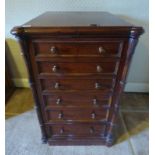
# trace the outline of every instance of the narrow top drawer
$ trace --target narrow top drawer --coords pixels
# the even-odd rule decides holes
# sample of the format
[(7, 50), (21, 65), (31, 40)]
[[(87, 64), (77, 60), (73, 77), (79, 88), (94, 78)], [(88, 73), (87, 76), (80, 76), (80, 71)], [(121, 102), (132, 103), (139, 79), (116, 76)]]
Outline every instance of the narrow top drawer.
[(123, 42), (118, 40), (110, 41), (111, 40), (99, 41), (61, 41), (39, 40), (33, 42), (34, 51), (35, 55), (39, 56), (39, 55), (43, 56), (42, 55), (53, 57), (58, 56), (70, 56), (74, 55), (78, 56), (82, 56), (86, 55), (86, 56), (90, 55), (94, 56), (100, 56), (104, 57), (113, 56), (117, 56), (119, 57), (121, 53), (123, 45)]

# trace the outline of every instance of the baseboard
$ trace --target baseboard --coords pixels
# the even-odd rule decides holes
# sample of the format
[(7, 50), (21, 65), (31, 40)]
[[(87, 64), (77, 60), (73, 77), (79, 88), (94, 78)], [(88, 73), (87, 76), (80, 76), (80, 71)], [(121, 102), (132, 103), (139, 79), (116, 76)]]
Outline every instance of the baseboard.
[(29, 82), (29, 80), (25, 78), (22, 79), (18, 78), (14, 78), (13, 81), (15, 86), (18, 87), (22, 87), (29, 88), (30, 87)]
[(149, 92), (149, 84), (147, 83), (133, 83), (130, 82), (126, 83), (126, 85), (124, 91), (127, 92)]
[[(149, 92), (149, 84), (147, 83), (134, 83), (128, 82), (125, 87), (124, 91), (127, 92)], [(26, 88), (30, 87), (29, 82), (29, 80), (27, 79), (23, 79), (15, 78), (17, 79), (13, 79), (13, 81), (16, 87), (26, 87)]]

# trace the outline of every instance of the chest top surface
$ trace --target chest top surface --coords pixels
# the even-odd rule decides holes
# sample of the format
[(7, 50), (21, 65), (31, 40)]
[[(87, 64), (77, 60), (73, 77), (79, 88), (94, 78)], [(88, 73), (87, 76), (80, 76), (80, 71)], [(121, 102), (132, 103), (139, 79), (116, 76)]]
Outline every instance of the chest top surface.
[(116, 16), (106, 12), (47, 12), (43, 14), (22, 25), (24, 27), (28, 26), (37, 27), (73, 27), (77, 26), (82, 27), (97, 26), (102, 27), (107, 26), (111, 27), (112, 26), (134, 26), (130, 24)]
[(121, 37), (127, 38), (129, 37), (138, 38), (138, 36), (144, 32), (143, 28), (138, 26), (135, 26), (125, 21), (117, 16), (111, 14), (107, 12), (45, 12), (45, 13), (31, 20), (20, 26), (18, 26), (14, 27), (11, 31), (11, 33), (18, 36), (24, 34), (24, 35), (39, 34), (52, 34), (56, 35), (63, 34), (75, 34), (73, 35), (87, 34), (104, 35), (108, 35), (112, 37)]

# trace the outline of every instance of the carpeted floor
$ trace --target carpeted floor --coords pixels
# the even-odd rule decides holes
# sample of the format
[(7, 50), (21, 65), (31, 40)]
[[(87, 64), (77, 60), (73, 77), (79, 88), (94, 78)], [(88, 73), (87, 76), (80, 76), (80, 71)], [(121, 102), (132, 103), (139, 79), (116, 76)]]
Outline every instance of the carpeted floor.
[(139, 133), (135, 136), (131, 136), (131, 137), (121, 142), (119, 142), (115, 145), (113, 147), (109, 148), (105, 146), (49, 146), (45, 144), (42, 144), (40, 138), (41, 137), (38, 122), (36, 115), (36, 114), (33, 110), (11, 118), (6, 121), (6, 155), (148, 155), (148, 129), (146, 129)]
[[(149, 153), (148, 147), (149, 143), (148, 120), (148, 95), (142, 94), (123, 94), (121, 101), (121, 110), (119, 120), (120, 125), (118, 129), (118, 139), (115, 145), (109, 148), (105, 146), (50, 146), (41, 143), (41, 139), (40, 130), (35, 110), (29, 110), (32, 109), (33, 102), (30, 89), (22, 90), (17, 90), (9, 101), (6, 107), (6, 155), (148, 155)], [(28, 111), (24, 113), (24, 111)]]

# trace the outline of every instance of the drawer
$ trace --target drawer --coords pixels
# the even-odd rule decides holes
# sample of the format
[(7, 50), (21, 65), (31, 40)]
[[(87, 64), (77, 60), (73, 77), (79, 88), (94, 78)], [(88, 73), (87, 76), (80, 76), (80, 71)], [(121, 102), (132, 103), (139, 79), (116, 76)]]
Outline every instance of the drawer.
[(65, 91), (57, 92), (53, 92), (49, 94), (43, 94), (43, 97), (45, 106), (64, 106), (83, 106), (81, 107), (88, 106), (99, 106), (106, 105), (110, 104), (111, 100), (111, 98), (112, 92), (109, 90), (105, 90), (107, 91), (96, 91), (90, 92), (86, 91), (76, 92), (72, 92), (70, 93)]
[(35, 53), (35, 55), (47, 55), (52, 57), (53, 56), (69, 56), (74, 55), (78, 56), (89, 55), (106, 56), (120, 56), (122, 50), (123, 44), (123, 42), (121, 41), (112, 41), (108, 40), (110, 41), (101, 41), (97, 42), (93, 41), (87, 42), (77, 42), (79, 41), (71, 42), (59, 42), (45, 41), (33, 42), (34, 49)]
[(78, 73), (82, 74), (89, 73), (95, 73), (99, 74), (103, 73), (112, 74), (116, 74), (116, 73), (118, 69), (118, 61), (115, 60), (115, 61), (99, 63), (60, 63), (44, 62), (38, 62), (38, 69), (39, 73), (45, 73), (60, 74), (64, 74), (69, 73), (70, 74)]
[(59, 124), (55, 125), (55, 124), (51, 126), (50, 125), (46, 126), (46, 130), (47, 130), (48, 137), (63, 136), (88, 136), (86, 135), (91, 136), (95, 136), (104, 135), (105, 133), (106, 125), (102, 124), (84, 123), (86, 124)]
[(52, 121), (95, 121), (93, 120), (105, 121), (106, 119), (107, 109), (101, 108), (72, 108), (65, 107), (61, 108), (51, 108), (51, 110), (46, 110), (47, 119), (49, 122)]
[(40, 82), (41, 82), (42, 90), (97, 90), (102, 89), (113, 88), (114, 84), (115, 84), (115, 80), (113, 79), (41, 79)]

